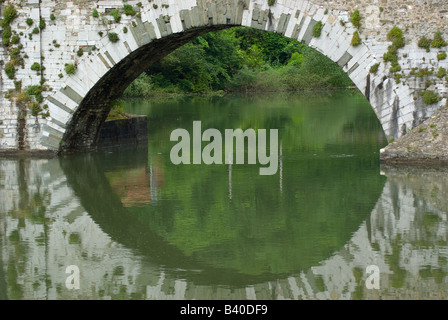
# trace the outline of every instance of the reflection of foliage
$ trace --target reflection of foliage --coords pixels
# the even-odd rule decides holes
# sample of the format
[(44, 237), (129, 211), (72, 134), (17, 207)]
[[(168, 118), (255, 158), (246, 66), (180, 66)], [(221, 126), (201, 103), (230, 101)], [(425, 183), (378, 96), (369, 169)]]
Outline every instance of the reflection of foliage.
[[(160, 190), (162, 199), (169, 199), (149, 208), (131, 208), (141, 221), (187, 255), (208, 264), (231, 269), (253, 275), (288, 272), (295, 268), (305, 267), (326, 257), (341, 246), (349, 238), (348, 229), (357, 228), (365, 213), (369, 213), (378, 195), (370, 191), (375, 190), (379, 193), (382, 188), (383, 177), (378, 176), (377, 163), (370, 151), (378, 149), (377, 134), (369, 134), (381, 130), (374, 114), (360, 112), (358, 96), (345, 93), (339, 97), (337, 93), (322, 94), (318, 97), (286, 95), (280, 98), (276, 95), (249, 99), (244, 97), (226, 98), (195, 98), (181, 99), (177, 102), (154, 104), (145, 107), (151, 119), (150, 134), (150, 152), (164, 154), (164, 187)], [(295, 159), (283, 162), (283, 194), (278, 191), (278, 175), (267, 177), (258, 175), (258, 166), (233, 166), (232, 181), (232, 200), (229, 201), (228, 165), (202, 166), (175, 166), (170, 164), (168, 157), (171, 145), (163, 142), (168, 141), (171, 130), (179, 126), (191, 130), (192, 120), (203, 119), (203, 128), (215, 128), (221, 131), (227, 128), (279, 128), (285, 159)], [(330, 154), (355, 152), (349, 143), (350, 151), (343, 148), (346, 130), (356, 132), (354, 139), (360, 139), (365, 129), (368, 143), (364, 145), (365, 156), (348, 158), (331, 158)], [(314, 152), (318, 152), (323, 158), (312, 158)], [(344, 219), (339, 218), (337, 212), (344, 213)], [(132, 109), (133, 114), (144, 111)], [(348, 129), (346, 123), (352, 123)]]

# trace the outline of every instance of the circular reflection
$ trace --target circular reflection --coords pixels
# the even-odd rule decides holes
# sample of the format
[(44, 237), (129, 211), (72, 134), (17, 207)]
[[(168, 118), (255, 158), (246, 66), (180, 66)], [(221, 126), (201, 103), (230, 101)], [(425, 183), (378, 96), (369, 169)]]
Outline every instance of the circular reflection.
[[(150, 106), (150, 137), (149, 148), (123, 148), (87, 155), (68, 157), (61, 162), (69, 182), (86, 210), (105, 232), (118, 242), (136, 250), (150, 260), (197, 283), (210, 284), (243, 285), (274, 279), (304, 270), (328, 258), (345, 244), (371, 212), (383, 189), (385, 178), (380, 176), (377, 155), (372, 151), (378, 148), (378, 127), (369, 128), (370, 134), (364, 133), (362, 124), (370, 123), (372, 115), (363, 113), (357, 98), (332, 97), (307, 100), (307, 107), (296, 107), (304, 101), (280, 98), (262, 106), (258, 100), (220, 100), (210, 105), (193, 100), (176, 102), (168, 107), (164, 104)], [(169, 133), (176, 128), (184, 128), (190, 131), (193, 119), (203, 119), (204, 128), (216, 128), (222, 131), (226, 128), (278, 128), (282, 146), (278, 173), (271, 176), (258, 175), (259, 165), (173, 165), (169, 159), (170, 144)], [(366, 135), (361, 146), (352, 140)], [(244, 109), (234, 107), (244, 101)]]

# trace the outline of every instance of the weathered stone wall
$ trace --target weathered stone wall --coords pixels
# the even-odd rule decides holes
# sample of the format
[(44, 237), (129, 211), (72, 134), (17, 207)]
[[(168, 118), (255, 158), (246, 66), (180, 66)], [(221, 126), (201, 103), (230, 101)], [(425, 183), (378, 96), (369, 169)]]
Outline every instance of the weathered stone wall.
[[(270, 7), (267, 0), (172, 0), (126, 1), (135, 11), (134, 15), (125, 14), (122, 0), (57, 1), (43, 0), (9, 0), (2, 3), (2, 14), (8, 4), (14, 4), (19, 16), (11, 22), (11, 30), (19, 36), (20, 42), (0, 47), (3, 64), (0, 81), (0, 150), (16, 149), (57, 151), (87, 149), (95, 145), (101, 126), (107, 115), (109, 101), (119, 97), (128, 84), (150, 65), (181, 45), (203, 33), (226, 27), (242, 25), (279, 33), (298, 40), (320, 51), (339, 64), (369, 101), (376, 113), (388, 138), (398, 138), (430, 116), (447, 101), (447, 76), (437, 77), (438, 68), (448, 69), (448, 59), (441, 60), (439, 54), (446, 51), (448, 47), (432, 48), (428, 52), (416, 44), (423, 35), (431, 39), (438, 30), (448, 40), (448, 4), (442, 0), (397, 0), (392, 2), (384, 0), (333, 1), (313, 0), (278, 0)], [(395, 26), (402, 29), (405, 47), (397, 49), (398, 68), (391, 70), (391, 63), (384, 61), (383, 57), (391, 43), (386, 34)], [(31, 113), (29, 102), (23, 102), (20, 92), (32, 85), (43, 86), (42, 99)], [(350, 15), (358, 9), (362, 18), (359, 30), (350, 21)], [(12, 60), (16, 61), (16, 72), (12, 80), (6, 73), (6, 65)], [(425, 104), (420, 92), (436, 92), (435, 100)], [(323, 24), (321, 35), (315, 38), (312, 33), (313, 28), (320, 20)], [(352, 47), (351, 40), (355, 31), (359, 32), (362, 43)], [(20, 46), (20, 59), (12, 59), (11, 53)], [(65, 68), (67, 64), (76, 66), (74, 74), (68, 74)], [(40, 20), (45, 21), (45, 28), (33, 33)], [(109, 38), (110, 33), (116, 33), (119, 40), (113, 43)], [(118, 22), (112, 15), (115, 8), (121, 16)], [(376, 73), (370, 72), (370, 67), (379, 63)], [(36, 63), (44, 70), (30, 70)], [(33, 20), (32, 26), (26, 23), (27, 17)]]

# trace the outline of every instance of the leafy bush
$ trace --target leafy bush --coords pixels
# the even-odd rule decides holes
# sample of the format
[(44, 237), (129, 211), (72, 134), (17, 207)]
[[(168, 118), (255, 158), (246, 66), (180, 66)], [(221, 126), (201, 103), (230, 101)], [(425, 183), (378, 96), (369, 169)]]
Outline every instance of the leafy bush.
[(118, 23), (118, 21), (119, 23), (121, 19), (121, 15), (118, 10), (119, 9), (115, 9), (111, 11), (110, 14), (114, 19), (114, 21)]
[(418, 42), (418, 47), (423, 48), (425, 48), (428, 53), (430, 50), (431, 43), (431, 39), (428, 38), (424, 36), (420, 38)]
[(6, 63), (5, 68), (4, 67), (5, 72), (9, 79), (14, 79), (16, 70), (15, 71), (15, 67), (13, 61), (8, 61), (10, 62)]
[(355, 10), (351, 15), (351, 21), (354, 26), (358, 29), (360, 28), (361, 15), (360, 14), (359, 10)]
[(127, 15), (133, 16), (137, 13), (136, 12), (132, 7), (132, 6), (128, 4), (124, 4), (124, 13)]
[(40, 19), (39, 24), (39, 29), (41, 30), (45, 29), (46, 25), (46, 23), (44, 19)]
[(405, 46), (405, 43), (402, 30), (396, 26), (391, 29), (387, 35), (387, 39), (393, 43), (388, 47), (388, 51), (383, 55), (383, 60), (386, 62), (391, 62), (392, 65), (389, 72), (396, 72), (401, 71), (401, 67), (398, 62), (398, 57), (397, 53), (399, 49)]
[(351, 45), (357, 47), (355, 46), (359, 46), (362, 42), (360, 37), (358, 31), (355, 31), (352, 38), (351, 43)]
[(42, 68), (40, 64), (36, 62), (32, 64), (30, 68), (30, 69), (38, 72), (42, 70)]
[(10, 4), (11, 5), (6, 6), (6, 8), (4, 8), (3, 14), (3, 18), (2, 23), (1, 21), (3, 27), (9, 26), (13, 20), (17, 17), (17, 11), (14, 6)]
[(447, 46), (447, 42), (444, 39), (440, 31), (437, 31), (434, 36), (433, 41), (432, 39), (431, 46), (434, 48), (439, 48)]
[(436, 75), (437, 77), (441, 79), (442, 78), (446, 76), (447, 74), (447, 70), (445, 69), (446, 68), (440, 67)]
[(76, 67), (72, 64), (66, 64), (65, 66), (65, 70), (67, 74), (74, 74), (76, 71)]
[(92, 13), (92, 17), (97, 18), (99, 17), (99, 14), (97, 10), (95, 8)]
[(320, 21), (318, 21), (314, 26), (312, 32), (313, 36), (316, 37), (320, 37), (323, 26), (322, 22)]
[(110, 41), (114, 43), (119, 41), (119, 38), (118, 34), (114, 32), (110, 32), (109, 34), (108, 32), (108, 37)]
[(2, 41), (3, 45), (8, 46), (10, 42), (10, 39), (12, 34), (10, 26), (6, 26), (8, 27), (5, 27), (2, 33)]
[(440, 100), (439, 99), (438, 95), (434, 92), (430, 90), (425, 90), (427, 91), (421, 91), (420, 94), (422, 96), (424, 103), (428, 105), (436, 103)]
[(445, 52), (441, 52), (437, 54), (437, 58), (440, 62), (440, 60), (445, 60), (447, 57), (447, 53)]
[(374, 64), (370, 67), (370, 68), (369, 72), (372, 73), (374, 73), (375, 74), (378, 70), (380, 63), (376, 63)]

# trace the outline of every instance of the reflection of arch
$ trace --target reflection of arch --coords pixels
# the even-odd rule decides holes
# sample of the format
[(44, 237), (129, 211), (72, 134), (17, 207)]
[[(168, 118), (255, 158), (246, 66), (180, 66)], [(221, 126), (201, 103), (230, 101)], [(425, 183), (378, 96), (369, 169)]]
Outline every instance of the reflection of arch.
[[(388, 76), (388, 69), (383, 62), (375, 75), (369, 73), (370, 66), (380, 61), (372, 52), (376, 52), (380, 58), (384, 50), (384, 45), (375, 46), (375, 41), (353, 47), (350, 43), (355, 29), (349, 22), (342, 26), (340, 20), (347, 20), (347, 12), (334, 8), (329, 10), (319, 6), (310, 1), (279, 1), (273, 6), (268, 6), (267, 1), (193, 1), (193, 6), (187, 1), (180, 1), (167, 9), (165, 16), (145, 4), (141, 12), (141, 18), (135, 18), (129, 23), (120, 24), (112, 30), (119, 35), (120, 41), (112, 44), (105, 36), (95, 45), (98, 50), (80, 59), (77, 73), (61, 80), (65, 81), (64, 87), (48, 98), (52, 120), (44, 129), (47, 133), (42, 134), (41, 143), (49, 148), (67, 151), (88, 148), (95, 144), (98, 132), (108, 113), (107, 103), (121, 96), (122, 92), (136, 77), (153, 63), (180, 46), (204, 33), (233, 26), (246, 26), (276, 32), (298, 40), (318, 50), (337, 63), (351, 78), (362, 93), (368, 98), (388, 137), (401, 135), (400, 127), (411, 128), (413, 119), (412, 114), (414, 110), (398, 111), (411, 95), (410, 89), (404, 85), (397, 93)], [(313, 28), (320, 20), (324, 24), (320, 37), (313, 37)], [(130, 32), (122, 32), (124, 24)]]
[[(222, 260), (222, 252), (232, 249), (232, 239), (216, 244), (212, 243), (210, 248), (215, 248), (216, 254), (206, 253), (207, 257), (201, 252), (190, 256), (186, 255), (182, 249), (170, 243), (158, 233), (140, 220), (134, 211), (125, 208), (118, 195), (114, 193), (104, 172), (113, 172), (113, 168), (109, 168), (107, 162), (118, 168), (147, 166), (147, 150), (131, 153), (136, 155), (134, 162), (129, 162), (129, 153), (122, 150), (116, 150), (113, 154), (103, 153), (87, 155), (80, 157), (67, 157), (61, 159), (61, 165), (67, 177), (67, 181), (92, 219), (115, 241), (137, 251), (147, 257), (153, 262), (180, 270), (202, 270), (193, 276), (190, 272), (185, 277), (198, 284), (208, 282), (238, 286), (259, 283), (276, 279), (280, 276), (288, 276), (305, 270), (331, 255), (334, 250), (343, 246), (350, 238), (351, 234), (365, 218), (363, 214), (358, 214), (354, 217), (347, 218), (344, 222), (347, 227), (341, 232), (335, 230), (334, 225), (319, 232), (325, 232), (324, 242), (333, 239), (331, 244), (315, 242), (302, 232), (313, 220), (304, 225), (300, 225), (298, 232), (293, 232), (295, 236), (291, 237), (293, 246), (289, 247), (295, 253), (285, 258), (284, 265), (280, 272), (247, 273), (235, 269), (233, 264), (229, 267), (216, 263)], [(157, 214), (157, 210), (163, 211), (163, 216), (167, 216), (166, 208), (163, 201), (156, 206), (156, 210), (149, 212), (145, 211), (144, 215), (152, 215)], [(282, 236), (278, 231), (274, 231), (273, 236)], [(258, 241), (250, 238), (246, 250), (250, 245), (250, 241)], [(371, 208), (364, 208), (367, 215)], [(355, 228), (350, 231), (348, 225)], [(272, 261), (274, 266), (279, 261)], [(364, 212), (359, 206), (355, 208)], [(364, 177), (367, 181), (374, 180)], [(320, 253), (315, 255), (316, 249)], [(311, 257), (310, 251), (314, 252)], [(264, 215), (261, 211), (260, 217)]]

